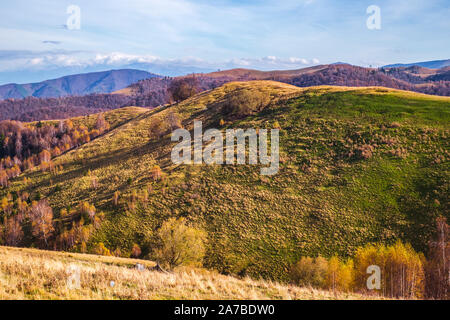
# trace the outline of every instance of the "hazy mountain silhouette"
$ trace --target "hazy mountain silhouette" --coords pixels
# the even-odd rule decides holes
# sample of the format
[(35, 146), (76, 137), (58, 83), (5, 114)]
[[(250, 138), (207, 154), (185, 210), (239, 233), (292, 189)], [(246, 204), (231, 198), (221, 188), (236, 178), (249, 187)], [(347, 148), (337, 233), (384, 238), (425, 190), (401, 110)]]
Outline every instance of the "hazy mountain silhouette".
[(71, 95), (85, 95), (95, 93), (108, 93), (122, 89), (140, 80), (156, 77), (159, 76), (145, 71), (130, 69), (122, 69), (120, 70), (112, 70), (108, 71), (78, 74), (66, 76), (59, 78), (36, 83), (22, 84), (17, 84), (13, 83), (0, 86), (0, 99), (17, 98), (23, 98), (31, 96), (40, 98), (61, 97)]
[(403, 67), (418, 66), (433, 69), (440, 69), (445, 67), (450, 66), (450, 59), (445, 59), (447, 60), (438, 60), (430, 61), (420, 62), (405, 64), (400, 64), (402, 63), (397, 64), (393, 64), (384, 66), (384, 68), (399, 67)]

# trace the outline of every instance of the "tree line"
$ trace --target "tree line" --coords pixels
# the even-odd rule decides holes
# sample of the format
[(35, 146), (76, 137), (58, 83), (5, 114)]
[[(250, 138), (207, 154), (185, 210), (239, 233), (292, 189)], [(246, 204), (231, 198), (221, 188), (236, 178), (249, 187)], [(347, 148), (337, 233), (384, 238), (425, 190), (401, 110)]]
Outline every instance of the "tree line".
[[(416, 252), (410, 244), (405, 244), (399, 241), (392, 245), (376, 244), (371, 244), (358, 248), (352, 258), (345, 259), (335, 256), (328, 259), (320, 256), (314, 258), (310, 257), (303, 257), (291, 267), (290, 274), (292, 282), (302, 286), (310, 286), (335, 291), (353, 291), (367, 293), (375, 293), (383, 296), (399, 298), (416, 298), (449, 299), (450, 279), (450, 269), (449, 262), (450, 252), (449, 233), (450, 229), (444, 217), (436, 218), (436, 228), (434, 238), (429, 240), (429, 248), (426, 259), (424, 254)], [(369, 276), (375, 271), (379, 269), (379, 287), (368, 287)]]
[(95, 207), (87, 202), (83, 202), (74, 208), (65, 208), (56, 213), (53, 210), (46, 199), (33, 199), (25, 192), (19, 195), (15, 194), (9, 194), (2, 199), (0, 205), (2, 212), (0, 224), (0, 244), (11, 246), (36, 247), (44, 249), (61, 250), (75, 250), (81, 252), (87, 252), (87, 243), (91, 234), (99, 228), (104, 218), (104, 214), (97, 211)]
[(34, 124), (24, 123), (17, 121), (0, 121), (0, 186), (5, 187), (8, 185), (8, 180), (17, 177), (24, 171), (40, 166), (40, 169), (44, 171), (57, 169), (51, 159), (74, 147), (78, 146), (87, 142), (108, 130), (111, 127), (102, 114), (99, 114), (92, 130), (81, 124), (76, 127), (70, 119), (60, 121), (56, 124), (44, 124), (41, 122)]
[(97, 113), (132, 105), (130, 97), (118, 94), (92, 94), (84, 96), (71, 96), (56, 98), (43, 98), (29, 97), (22, 99), (8, 99), (0, 101), (0, 120), (14, 120), (27, 122), (32, 121), (44, 120), (63, 119)]

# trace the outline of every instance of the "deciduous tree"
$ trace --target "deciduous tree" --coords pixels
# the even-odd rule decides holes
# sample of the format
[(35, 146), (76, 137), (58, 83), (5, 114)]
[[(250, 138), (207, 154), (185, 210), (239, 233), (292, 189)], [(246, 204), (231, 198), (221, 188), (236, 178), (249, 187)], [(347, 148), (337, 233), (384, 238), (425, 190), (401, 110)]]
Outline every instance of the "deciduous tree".
[(41, 200), (38, 202), (33, 202), (31, 209), (31, 213), (32, 231), (33, 235), (43, 244), (48, 248), (48, 241), (52, 234), (54, 230), (53, 223), (53, 213), (52, 209), (48, 204), (47, 200)]
[(177, 219), (171, 218), (163, 223), (162, 227), (159, 229), (158, 234), (160, 238), (160, 246), (154, 252), (155, 257), (159, 263), (169, 268), (173, 268), (182, 265), (186, 265), (201, 266), (205, 252), (205, 248), (204, 244), (206, 237), (206, 235), (204, 231), (188, 226), (183, 218)]

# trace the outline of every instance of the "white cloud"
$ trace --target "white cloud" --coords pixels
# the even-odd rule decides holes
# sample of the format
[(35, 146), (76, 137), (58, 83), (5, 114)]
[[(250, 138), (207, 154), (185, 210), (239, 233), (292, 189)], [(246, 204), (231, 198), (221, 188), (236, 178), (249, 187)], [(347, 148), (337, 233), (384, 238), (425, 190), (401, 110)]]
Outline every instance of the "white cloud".
[(34, 58), (30, 60), (30, 63), (33, 65), (39, 65), (43, 63), (44, 59), (42, 58)]
[(0, 51), (0, 72), (12, 71), (20, 72), (24, 70), (32, 71), (41, 70), (54, 70), (68, 68), (78, 68), (84, 71), (115, 68), (134, 68), (146, 70), (152, 72), (170, 75), (183, 74), (193, 72), (205, 72), (220, 69), (243, 68), (266, 70), (285, 69), (293, 69), (305, 67), (319, 62), (316, 58), (310, 59), (296, 57), (282, 58), (272, 55), (259, 58), (235, 58), (227, 60), (210, 61), (194, 57), (187, 57), (172, 59), (163, 58), (153, 55), (140, 55), (121, 52), (103, 53), (99, 53), (80, 51), (47, 51), (43, 52), (21, 51)]
[(231, 59), (226, 63), (227, 67), (231, 68), (234, 66), (244, 66), (250, 68), (260, 69), (267, 70), (280, 68), (281, 69), (291, 69), (304, 67), (317, 64), (319, 63), (319, 60), (316, 58), (309, 59), (296, 57), (282, 58), (274, 56), (267, 56), (260, 58), (251, 58)]
[(117, 52), (109, 54), (98, 54), (95, 56), (94, 63), (101, 64), (112, 64), (110, 65), (119, 64), (124, 64), (136, 62), (143, 63), (152, 63), (159, 59), (155, 56), (147, 55), (142, 56), (136, 55), (128, 54)]

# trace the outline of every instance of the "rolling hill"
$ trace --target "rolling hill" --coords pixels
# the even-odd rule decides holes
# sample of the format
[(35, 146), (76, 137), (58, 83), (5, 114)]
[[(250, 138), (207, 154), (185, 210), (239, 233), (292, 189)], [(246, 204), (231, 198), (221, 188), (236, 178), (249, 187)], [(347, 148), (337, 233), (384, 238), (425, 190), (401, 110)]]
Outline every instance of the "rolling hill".
[[(142, 248), (142, 257), (150, 257), (156, 231), (169, 217), (185, 217), (192, 225), (206, 230), (208, 237), (205, 266), (226, 274), (236, 274), (287, 281), (289, 266), (303, 256), (331, 256), (335, 254), (345, 257), (353, 255), (357, 247), (373, 242), (392, 243), (399, 239), (411, 243), (415, 249), (424, 252), (433, 230), (433, 220), (440, 215), (449, 218), (449, 148), (450, 98), (377, 87), (349, 87), (325, 86), (302, 88), (274, 81), (230, 82), (215, 89), (206, 91), (180, 103), (142, 112), (105, 134), (52, 160), (60, 168), (57, 173), (28, 170), (0, 191), (0, 198), (9, 193), (19, 195), (26, 192), (33, 198), (46, 198), (56, 214), (84, 202), (89, 202), (105, 213), (105, 219), (98, 230), (89, 238), (88, 247), (101, 242), (109, 249), (129, 253), (135, 242)], [(272, 177), (260, 176), (259, 165), (174, 165), (169, 157), (174, 144), (167, 133), (155, 138), (148, 132), (157, 123), (165, 123), (174, 113), (180, 118), (185, 129), (192, 130), (194, 120), (201, 120), (204, 128), (280, 128), (280, 171)], [(259, 96), (258, 109), (245, 114), (235, 113), (233, 100)], [(162, 169), (161, 178), (153, 173), (156, 165)], [(112, 199), (116, 191), (120, 196), (116, 205)], [(95, 188), (91, 182), (96, 177)]]
[(450, 67), (447, 67), (439, 69), (433, 69), (417, 66), (410, 66), (408, 67), (382, 68), (381, 71), (387, 75), (395, 78), (401, 80), (414, 84), (420, 84), (431, 83), (435, 81), (448, 81), (449, 76)]
[(0, 99), (8, 99), (13, 98), (18, 99), (30, 96), (40, 98), (61, 97), (71, 95), (86, 95), (94, 93), (109, 93), (124, 88), (137, 81), (158, 76), (154, 74), (139, 70), (125, 69), (115, 70), (72, 75), (37, 83), (23, 84), (8, 84), (0, 86)]
[[(301, 87), (324, 85), (347, 86), (379, 86), (445, 96), (450, 95), (450, 82), (446, 81), (448, 71), (446, 68), (435, 70), (423, 68), (421, 75), (415, 67), (407, 68), (383, 68), (379, 69), (359, 67), (346, 64), (333, 64), (329, 65), (322, 65), (294, 70), (272, 71), (262, 71), (246, 69), (234, 69), (203, 74), (199, 74), (174, 78), (177, 79), (195, 76), (199, 83), (201, 91), (215, 88), (225, 83), (235, 81), (268, 80), (281, 82)], [(146, 97), (161, 96), (161, 91), (170, 85), (170, 81), (158, 79), (149, 79), (140, 81), (117, 93), (138, 97), (144, 101)]]

